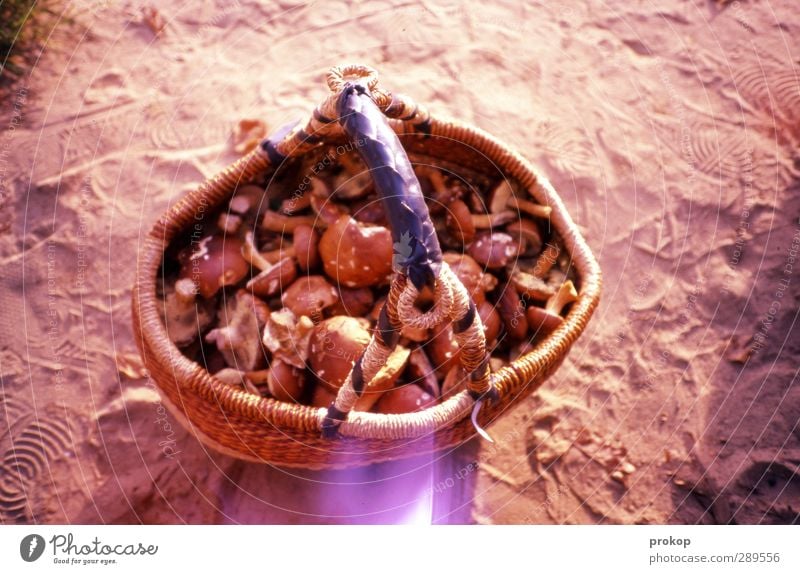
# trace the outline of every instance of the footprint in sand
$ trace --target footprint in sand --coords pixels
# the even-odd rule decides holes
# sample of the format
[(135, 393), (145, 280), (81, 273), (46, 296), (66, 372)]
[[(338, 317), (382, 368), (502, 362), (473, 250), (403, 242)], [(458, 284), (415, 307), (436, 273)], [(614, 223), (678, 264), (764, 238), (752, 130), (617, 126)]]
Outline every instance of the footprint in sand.
[(736, 522), (742, 524), (800, 524), (800, 468), (795, 464), (769, 459), (754, 462), (741, 472), (731, 488)]
[(2, 399), (0, 403), (5, 407), (11, 407), (7, 411), (10, 430), (2, 440), (2, 445), (5, 449), (0, 462), (0, 523), (28, 523), (34, 518), (30, 500), (38, 488), (48, 489), (51, 478), (49, 468), (54, 461), (68, 455), (71, 450), (72, 442), (68, 426), (44, 411), (37, 421), (30, 409), (9, 399)]
[(739, 66), (733, 72), (733, 77), (727, 89), (734, 91), (757, 112), (764, 116), (764, 120), (776, 134), (789, 133), (794, 137), (795, 143), (800, 137), (800, 81), (795, 70), (789, 65), (782, 67), (761, 62), (754, 62)]
[(564, 173), (575, 175), (590, 175), (596, 173), (600, 168), (600, 163), (596, 155), (593, 142), (587, 135), (576, 130), (558, 125), (553, 122), (542, 122), (537, 127), (535, 134), (535, 146), (543, 156), (547, 157), (554, 165), (558, 169)]
[(118, 104), (131, 101), (132, 97), (126, 87), (125, 75), (122, 70), (112, 69), (101, 74), (94, 79), (84, 93), (83, 98), (84, 103), (88, 105), (95, 104), (107, 104), (111, 103)]

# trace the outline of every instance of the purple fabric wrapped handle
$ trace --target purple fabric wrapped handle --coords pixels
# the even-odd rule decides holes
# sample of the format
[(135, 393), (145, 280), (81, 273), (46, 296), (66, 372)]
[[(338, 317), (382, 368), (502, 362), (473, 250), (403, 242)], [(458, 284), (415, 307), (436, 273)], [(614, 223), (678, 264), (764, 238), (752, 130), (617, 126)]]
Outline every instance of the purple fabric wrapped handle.
[(373, 100), (367, 88), (363, 84), (347, 82), (338, 100), (339, 123), (354, 145), (370, 172), (390, 224), (394, 245), (393, 269), (408, 277), (418, 290), (426, 286), (433, 288), (441, 267), (442, 253), (420, 186), (405, 151), (387, 119)]

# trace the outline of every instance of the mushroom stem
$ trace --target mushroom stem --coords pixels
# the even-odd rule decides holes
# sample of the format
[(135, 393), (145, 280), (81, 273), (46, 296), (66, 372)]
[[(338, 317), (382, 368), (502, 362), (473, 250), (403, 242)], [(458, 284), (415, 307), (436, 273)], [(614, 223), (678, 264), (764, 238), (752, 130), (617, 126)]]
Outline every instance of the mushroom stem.
[(492, 191), (489, 204), (490, 212), (497, 213), (510, 208), (527, 213), (532, 216), (543, 218), (549, 218), (552, 211), (551, 207), (537, 204), (527, 200), (518, 198), (515, 194), (511, 183), (507, 180), (503, 180)]
[(511, 277), (511, 281), (518, 293), (532, 299), (544, 302), (554, 295), (554, 289), (546, 283), (540, 278), (533, 274), (520, 271), (515, 271)]
[(511, 197), (508, 201), (507, 206), (524, 212), (534, 217), (549, 219), (552, 212), (552, 207), (540, 205), (527, 200), (515, 197)]
[(513, 221), (516, 219), (516, 215), (513, 211), (506, 210), (500, 212), (484, 214), (474, 214), (471, 216), (473, 225), (476, 229), (486, 229), (504, 225)]
[(320, 226), (324, 224), (317, 216), (305, 215), (288, 216), (272, 211), (265, 211), (262, 220), (261, 225), (265, 230), (281, 233), (286, 232), (293, 233), (298, 225)]
[(560, 315), (565, 306), (576, 301), (578, 296), (577, 292), (571, 280), (567, 280), (561, 285), (556, 293), (546, 303), (545, 308), (547, 311), (557, 315)]
[(245, 235), (243, 244), (241, 250), (242, 255), (247, 262), (252, 266), (262, 271), (266, 270), (272, 267), (273, 262), (269, 261), (263, 254), (258, 251), (254, 241), (254, 235), (252, 231), (248, 231)]
[(176, 281), (174, 287), (176, 300), (185, 308), (194, 308), (197, 292), (197, 285), (189, 278), (184, 278)]
[(291, 216), (296, 212), (301, 211), (307, 208), (311, 205), (311, 193), (307, 192), (299, 196), (295, 197), (295, 196), (285, 199), (281, 202), (280, 211), (282, 215)]

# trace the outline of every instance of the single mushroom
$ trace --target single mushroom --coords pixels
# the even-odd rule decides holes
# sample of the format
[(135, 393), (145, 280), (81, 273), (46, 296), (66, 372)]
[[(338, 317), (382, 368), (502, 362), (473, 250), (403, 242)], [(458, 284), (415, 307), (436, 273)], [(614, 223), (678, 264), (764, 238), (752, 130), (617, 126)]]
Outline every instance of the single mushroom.
[(228, 203), (228, 211), (233, 214), (240, 216), (250, 224), (254, 224), (255, 219), (269, 207), (268, 201), (265, 196), (265, 190), (262, 186), (250, 183), (237, 188)]
[(302, 277), (294, 282), (283, 292), (281, 299), (283, 306), (289, 309), (298, 316), (304, 315), (310, 317), (315, 323), (322, 319), (324, 310), (335, 305), (338, 300), (338, 294), (336, 288), (323, 277), (318, 275), (311, 275)]
[(447, 207), (446, 224), (447, 229), (457, 240), (466, 245), (473, 241), (476, 233), (476, 230), (469, 207), (461, 199), (457, 199), (450, 202)]
[(354, 410), (361, 411), (369, 411), (373, 406), (382, 396), (386, 392), (393, 388), (406, 367), (410, 356), (410, 350), (402, 345), (398, 345), (392, 352), (387, 359), (386, 363), (375, 375), (373, 379), (369, 382), (362, 395), (355, 403)]
[(339, 163), (346, 169), (334, 178), (334, 193), (338, 198), (349, 201), (359, 199), (369, 195), (374, 188), (372, 177), (364, 164), (356, 159), (356, 157), (348, 154), (343, 154), (339, 156)]
[(213, 374), (215, 378), (228, 385), (242, 389), (252, 394), (261, 396), (261, 392), (259, 390), (248, 377), (246, 372), (236, 369), (227, 367)]
[(544, 308), (535, 306), (529, 306), (527, 314), (528, 321), (532, 330), (536, 333), (548, 334), (554, 330), (563, 323), (563, 319), (560, 314), (565, 306), (577, 300), (577, 292), (571, 280), (569, 280), (564, 282), (555, 294), (548, 300)]
[(515, 193), (511, 183), (507, 180), (502, 180), (491, 192), (489, 204), (491, 213), (498, 213), (508, 209), (512, 209), (523, 212), (535, 217), (548, 219), (552, 212), (552, 208), (548, 206), (539, 205), (528, 200), (519, 198)]
[(503, 286), (497, 304), (499, 313), (509, 337), (515, 340), (519, 340), (524, 338), (528, 331), (528, 322), (526, 318), (526, 310), (514, 286), (507, 284)]
[(441, 171), (437, 168), (433, 167), (421, 167), (416, 170), (418, 177), (421, 176), (427, 180), (433, 190), (432, 199), (430, 206), (431, 213), (435, 214), (440, 212), (443, 206), (449, 205), (453, 201), (460, 198), (462, 190), (456, 186), (448, 186)]
[(500, 232), (485, 232), (478, 235), (475, 240), (470, 246), (468, 250), (468, 254), (475, 259), (476, 262), (490, 269), (498, 269), (507, 265), (518, 253), (519, 246), (510, 235)]
[(285, 290), (294, 282), (297, 276), (296, 266), (294, 262), (291, 258), (286, 257), (282, 259), (277, 263), (262, 271), (247, 283), (247, 287), (254, 294), (261, 297), (268, 298), (272, 297)]
[(380, 200), (375, 197), (370, 197), (352, 205), (351, 210), (352, 217), (361, 223), (365, 223), (386, 226), (388, 225), (387, 217)]
[(425, 352), (423, 348), (415, 348), (410, 354), (406, 371), (407, 378), (410, 383), (417, 384), (424, 390), (431, 395), (435, 397), (439, 397), (441, 393), (441, 387), (434, 371), (433, 365)]
[(318, 248), (319, 240), (319, 234), (315, 231), (313, 227), (306, 225), (300, 225), (295, 228), (293, 236), (293, 242), (294, 252), (301, 270), (307, 272), (318, 265), (320, 260)]
[(319, 244), (319, 249), (324, 269), (329, 277), (347, 287), (367, 287), (376, 285), (385, 281), (392, 271), (393, 244), (390, 231), (386, 227), (362, 224), (348, 216), (342, 216), (324, 232)]
[(406, 384), (385, 392), (375, 406), (375, 410), (380, 413), (387, 414), (397, 414), (417, 412), (425, 409), (436, 404), (436, 399), (417, 385), (410, 384)]
[(281, 238), (280, 246), (274, 250), (266, 252), (261, 252), (255, 244), (254, 235), (252, 231), (247, 231), (244, 237), (244, 241), (241, 250), (242, 255), (250, 265), (262, 271), (269, 268), (281, 259), (285, 257), (294, 257), (294, 250), (292, 246), (284, 246)]
[(374, 294), (372, 289), (366, 287), (362, 288), (351, 288), (340, 286), (338, 290), (338, 300), (331, 308), (331, 315), (347, 315), (353, 317), (363, 317), (369, 314), (375, 302)]
[(449, 203), (446, 221), (447, 229), (455, 238), (465, 244), (473, 242), (477, 229), (489, 229), (509, 223), (515, 220), (516, 216), (514, 212), (507, 210), (495, 213), (472, 214), (466, 203), (458, 199)]
[(281, 202), (279, 212), (285, 215), (291, 216), (310, 207), (311, 203), (311, 192), (306, 192), (298, 195), (293, 195), (282, 200)]
[(303, 371), (290, 364), (278, 359), (274, 359), (271, 363), (267, 380), (270, 395), (274, 398), (281, 401), (293, 403), (299, 403), (303, 393), (305, 383)]
[(177, 347), (185, 347), (194, 342), (211, 323), (213, 318), (213, 301), (196, 298), (197, 288), (192, 279), (184, 278), (176, 281), (174, 285), (167, 289), (163, 309), (163, 319), (169, 337)]
[(309, 357), (310, 367), (322, 385), (335, 392), (342, 384), (351, 370), (353, 365), (366, 347), (370, 340), (370, 335), (358, 319), (342, 316), (336, 316), (321, 322), (315, 326), (309, 341)]
[(467, 380), (467, 376), (465, 375), (461, 365), (453, 365), (446, 374), (442, 383), (441, 390), (441, 400), (446, 400), (466, 389)]
[(220, 326), (210, 331), (205, 338), (207, 342), (215, 344), (229, 366), (242, 371), (252, 371), (261, 363), (264, 357), (264, 352), (261, 345), (261, 330), (268, 320), (270, 313), (269, 308), (262, 301), (243, 290), (239, 290), (219, 312)]
[(290, 309), (285, 308), (271, 313), (265, 326), (262, 339), (263, 344), (271, 353), (274, 360), (280, 360), (300, 369), (305, 368), (308, 355), (310, 337), (314, 327), (312, 320), (306, 316), (297, 317)]
[(517, 241), (520, 246), (521, 255), (530, 256), (538, 255), (542, 249), (542, 239), (540, 231), (537, 224), (530, 220), (526, 219), (522, 219), (508, 224), (505, 229), (508, 234)]
[(335, 224), (340, 217), (348, 215), (348, 211), (342, 206), (336, 203), (330, 198), (321, 198), (312, 194), (311, 199), (311, 206), (316, 216), (316, 225), (319, 227), (329, 227)]
[(327, 408), (333, 403), (337, 396), (336, 392), (321, 384), (318, 384), (313, 390), (311, 402), (311, 406), (319, 408)]
[(543, 280), (530, 273), (517, 270), (511, 274), (511, 283), (519, 294), (528, 299), (532, 299), (538, 301), (545, 301), (551, 297), (555, 292), (554, 288)]
[(485, 300), (485, 292), (490, 291), (496, 286), (496, 280), (493, 275), (483, 272), (480, 265), (473, 258), (468, 255), (451, 252), (447, 252), (443, 256), (444, 261), (449, 265), (451, 269), (463, 284), (474, 301), (478, 305)]
[(294, 282), (297, 276), (297, 269), (291, 256), (284, 256), (274, 263), (270, 262), (266, 254), (259, 253), (254, 243), (252, 232), (246, 232), (245, 239), (241, 252), (244, 258), (254, 267), (260, 270), (260, 273), (248, 281), (246, 287), (254, 294), (261, 297), (268, 298), (276, 295)]
[(437, 328), (437, 331), (425, 348), (435, 368), (437, 377), (444, 377), (453, 365), (458, 363), (460, 356), (460, 352), (459, 347), (453, 332), (452, 325), (448, 323)]
[(477, 308), (479, 316), (481, 317), (487, 345), (493, 344), (499, 334), (501, 323), (501, 314), (499, 314), (494, 305), (488, 301), (483, 301)]
[(180, 278), (190, 278), (196, 285), (201, 296), (208, 299), (214, 296), (222, 287), (236, 284), (246, 276), (249, 270), (249, 265), (242, 255), (242, 242), (234, 236), (220, 235), (210, 235), (193, 244), (179, 255), (181, 262)]

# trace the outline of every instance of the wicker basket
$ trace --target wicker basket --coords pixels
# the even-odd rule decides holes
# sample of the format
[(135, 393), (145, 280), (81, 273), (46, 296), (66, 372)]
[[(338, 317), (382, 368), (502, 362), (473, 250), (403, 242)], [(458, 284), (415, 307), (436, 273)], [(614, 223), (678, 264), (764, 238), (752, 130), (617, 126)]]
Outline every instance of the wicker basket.
[[(192, 226), (196, 214), (221, 206), (240, 185), (273, 174), (280, 160), (297, 157), (323, 145), (340, 145), (345, 141), (341, 131), (321, 113), (331, 108), (323, 104), (303, 128), (293, 130), (276, 144), (273, 138), (188, 194), (158, 219), (142, 244), (132, 298), (133, 326), (144, 363), (173, 414), (202, 441), (214, 449), (242, 459), (284, 466), (316, 469), (350, 467), (415, 456), (428, 451), (452, 448), (476, 435), (469, 415), (475, 401), (465, 392), (420, 413), (392, 415), (353, 411), (335, 439), (323, 438), (320, 431), (326, 410), (255, 396), (221, 382), (181, 352), (170, 339), (160, 316), (156, 283), (166, 248)], [(578, 297), (561, 326), (541, 341), (531, 351), (493, 374), (493, 382), (500, 398), (482, 406), (477, 418), (482, 426), (489, 425), (522, 397), (533, 392), (560, 366), (570, 348), (582, 332), (598, 303), (602, 279), (598, 264), (551, 184), (514, 150), (480, 129), (455, 121), (432, 116), (405, 97), (380, 91), (371, 79), (378, 101), (412, 162), (446, 166), (448, 170), (500, 175), (516, 182), (540, 204), (552, 206), (551, 224), (572, 260), (577, 276)], [(333, 90), (338, 80), (356, 68), (334, 69), (328, 81)]]

